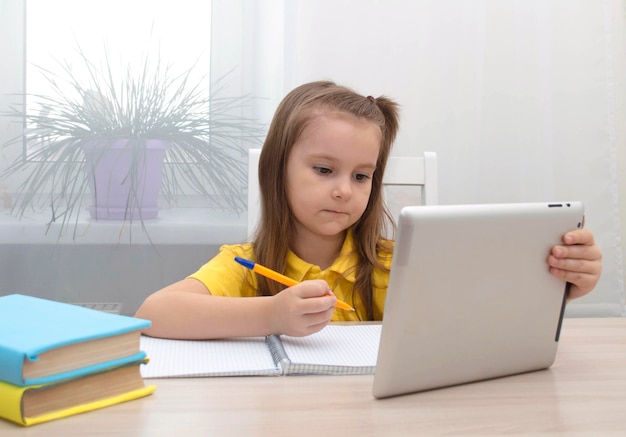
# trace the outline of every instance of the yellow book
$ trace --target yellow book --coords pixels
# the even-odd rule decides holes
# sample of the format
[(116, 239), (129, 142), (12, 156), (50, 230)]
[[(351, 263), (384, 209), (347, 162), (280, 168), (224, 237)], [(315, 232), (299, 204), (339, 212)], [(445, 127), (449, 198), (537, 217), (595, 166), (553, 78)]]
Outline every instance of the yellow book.
[(139, 367), (142, 362), (126, 365), (107, 370), (103, 372), (56, 383), (28, 386), (18, 386), (0, 381), (0, 417), (24, 426), (28, 426), (94, 410), (150, 395), (157, 387), (153, 385), (146, 386), (140, 373)]

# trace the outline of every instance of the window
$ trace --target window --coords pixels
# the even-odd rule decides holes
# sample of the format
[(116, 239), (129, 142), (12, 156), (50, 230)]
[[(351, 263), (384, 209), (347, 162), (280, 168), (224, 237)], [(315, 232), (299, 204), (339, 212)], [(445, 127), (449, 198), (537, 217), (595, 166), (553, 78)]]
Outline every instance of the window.
[[(74, 75), (77, 71), (87, 79), (88, 72), (78, 51), (82, 52), (100, 71), (107, 63), (104, 53), (108, 53), (108, 63), (113, 69), (113, 75), (122, 76), (124, 67), (128, 66), (134, 71), (140, 71), (146, 56), (154, 66), (160, 58), (164, 64), (172, 64), (174, 74), (185, 71), (193, 66), (192, 80), (210, 76), (211, 2), (204, 0), (183, 0), (175, 2), (164, 0), (119, 0), (97, 1), (67, 0), (28, 0), (26, 4), (26, 91), (28, 96), (47, 95), (51, 86), (41, 71), (62, 75), (62, 65), (68, 65)], [(44, 113), (48, 109), (37, 103), (42, 100), (29, 97), (25, 103), (29, 113)], [(37, 134), (35, 141), (25, 141), (27, 156), (47, 138)]]
[[(231, 74), (220, 85), (220, 97), (253, 96), (254, 100), (250, 106), (234, 108), (233, 114), (266, 126), (282, 93), (281, 55), (282, 2), (257, 2), (253, 0), (231, 0), (224, 2), (209, 2), (205, 0), (157, 1), (134, 0), (130, 2), (119, 1), (31, 0), (0, 1), (6, 5), (0, 17), (0, 32), (6, 37), (0, 40), (0, 52), (11, 67), (0, 70), (0, 106), (8, 113), (23, 109), (21, 94), (50, 94), (49, 84), (42, 76), (38, 67), (59, 72), (60, 62), (68, 62), (75, 74), (81, 64), (77, 49), (99, 62), (107, 46), (113, 65), (123, 65), (145, 54), (157, 54), (182, 72), (192, 64), (211, 90), (216, 78)], [(41, 143), (26, 141), (27, 147), (22, 147), (24, 134), (19, 117), (0, 116), (0, 140), (12, 146), (4, 149), (0, 161), (5, 169), (13, 163), (23, 162), (25, 171), (12, 173), (2, 181), (4, 189), (13, 196), (13, 206), (21, 199), (28, 203), (23, 215), (7, 211), (0, 220), (11, 235), (19, 236), (20, 245), (25, 241), (22, 230), (32, 231), (32, 242), (69, 242), (118, 243), (130, 239), (130, 227), (126, 226), (121, 236), (119, 222), (91, 222), (87, 208), (92, 201), (87, 191), (66, 224), (59, 216), (60, 208), (50, 207), (52, 196), (65, 195), (66, 191), (52, 186), (52, 182), (39, 184), (26, 198), (20, 192), (32, 169), (44, 168), (45, 164), (59, 162), (53, 158), (24, 159), (27, 151), (41, 150)], [(133, 242), (203, 244), (214, 240), (222, 243), (245, 238), (245, 214), (222, 211), (211, 199), (197, 193), (188, 182), (175, 195), (175, 200), (170, 203), (162, 191), (158, 203), (161, 210), (158, 219), (145, 224), (149, 232), (134, 222)], [(177, 160), (166, 156), (165, 169), (179, 168), (186, 160), (184, 155), (177, 155)], [(46, 109), (26, 101), (28, 114)], [(265, 35), (267, 29), (274, 29), (271, 39), (254, 37), (260, 34)], [(245, 141), (243, 147), (259, 146), (259, 141)], [(244, 165), (248, 157), (236, 151), (237, 156)], [(245, 184), (241, 184), (241, 194), (245, 200)], [(80, 179), (68, 177), (71, 182)], [(209, 186), (209, 194), (215, 194)]]

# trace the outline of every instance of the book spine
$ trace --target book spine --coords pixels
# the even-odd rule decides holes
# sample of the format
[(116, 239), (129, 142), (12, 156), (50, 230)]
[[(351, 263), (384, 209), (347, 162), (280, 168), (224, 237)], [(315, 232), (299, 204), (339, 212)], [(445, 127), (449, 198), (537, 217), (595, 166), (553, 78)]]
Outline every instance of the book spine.
[(22, 410), (21, 406), (23, 393), (28, 388), (24, 387), (20, 387), (1, 381), (0, 382), (0, 417), (21, 425), (26, 425), (22, 414)]
[(21, 385), (23, 381), (22, 375), (23, 373), (23, 365), (25, 357), (23, 353), (7, 347), (0, 345), (0, 381), (8, 382), (8, 383), (16, 385)]
[(279, 336), (275, 335), (266, 336), (265, 341), (270, 351), (273, 360), (276, 366), (278, 366), (284, 369), (285, 365), (289, 364), (291, 362), (284, 348)]

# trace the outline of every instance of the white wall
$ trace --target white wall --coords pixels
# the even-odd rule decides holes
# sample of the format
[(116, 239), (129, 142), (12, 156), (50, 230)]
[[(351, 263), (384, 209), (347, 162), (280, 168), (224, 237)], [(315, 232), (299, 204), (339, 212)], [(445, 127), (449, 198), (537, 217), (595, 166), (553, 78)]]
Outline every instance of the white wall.
[(568, 314), (622, 314), (624, 294), (620, 229), (617, 154), (623, 167), (625, 151), (624, 80), (626, 76), (623, 5), (621, 0), (490, 0), (373, 1), (320, 0), (288, 2), (286, 22), (294, 34), (286, 42), (285, 91), (307, 81), (328, 78), (353, 87), (365, 94), (393, 96), (402, 104), (402, 123), (395, 155), (414, 155), (426, 150), (436, 150), (440, 159), (440, 203), (472, 203), (567, 200), (585, 201), (587, 226), (593, 230), (604, 255), (604, 274), (594, 292), (568, 307)]
[[(622, 260), (626, 253), (620, 242), (620, 229), (626, 229), (626, 119), (625, 103), (626, 53), (623, 0), (388, 0), (384, 2), (373, 0), (243, 0), (236, 6), (244, 9), (243, 19), (231, 24), (220, 20), (222, 32), (243, 31), (235, 56), (212, 64), (220, 72), (239, 61), (242, 88), (264, 98), (255, 115), (267, 121), (281, 97), (295, 86), (307, 81), (328, 78), (353, 87), (365, 94), (388, 94), (402, 104), (402, 125), (394, 154), (415, 155), (425, 150), (436, 150), (440, 159), (440, 202), (447, 203), (556, 200), (579, 199), (586, 203), (587, 226), (593, 230), (604, 253), (604, 274), (595, 292), (568, 307), (569, 314), (618, 314), (623, 311), (624, 295)], [(10, 103), (7, 94), (22, 91), (22, 0), (0, 0), (0, 112)], [(0, 144), (20, 131), (0, 116)], [(7, 163), (7, 156), (0, 154), (0, 163)]]
[[(615, 93), (623, 99), (617, 99), (615, 107), (615, 118), (619, 121), (617, 124), (616, 136), (617, 152), (618, 184), (620, 219), (620, 228), (622, 232), (621, 257), (622, 262), (626, 264), (626, 98), (623, 98), (626, 94), (626, 81), (624, 80), (626, 69), (626, 50), (623, 46), (626, 39), (626, 1), (621, 0), (621, 11), (617, 10), (611, 18), (612, 27), (615, 31), (615, 39), (616, 43), (613, 51), (615, 55), (613, 59), (616, 65), (617, 78), (622, 80), (616, 80)], [(626, 283), (626, 273), (625, 271), (623, 283)]]
[[(23, 92), (23, 81), (24, 73), (23, 64), (24, 38), (23, 17), (24, 9), (22, 1), (8, 0), (0, 0), (0, 57), (1, 61), (0, 74), (0, 112), (8, 111), (10, 106), (22, 102), (18, 95)], [(5, 117), (0, 117), (0, 145), (21, 133), (21, 126)], [(0, 169), (4, 169), (7, 163), (12, 161), (15, 156), (4, 150), (0, 149)], [(0, 181), (0, 195), (5, 188), (4, 184)]]

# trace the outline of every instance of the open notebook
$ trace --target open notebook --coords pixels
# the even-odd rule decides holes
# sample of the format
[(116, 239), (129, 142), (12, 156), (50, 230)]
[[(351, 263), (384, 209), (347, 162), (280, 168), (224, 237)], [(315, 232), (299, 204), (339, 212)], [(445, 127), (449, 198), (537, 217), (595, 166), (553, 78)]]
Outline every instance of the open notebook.
[(195, 377), (216, 376), (238, 376), (312, 374), (344, 375), (351, 374), (373, 374), (376, 363), (380, 336), (381, 325), (365, 325), (328, 325), (320, 331), (306, 337), (275, 336), (238, 338), (223, 340), (192, 341), (159, 339), (145, 336), (141, 337), (141, 349), (148, 355), (149, 363), (141, 368), (143, 378)]

